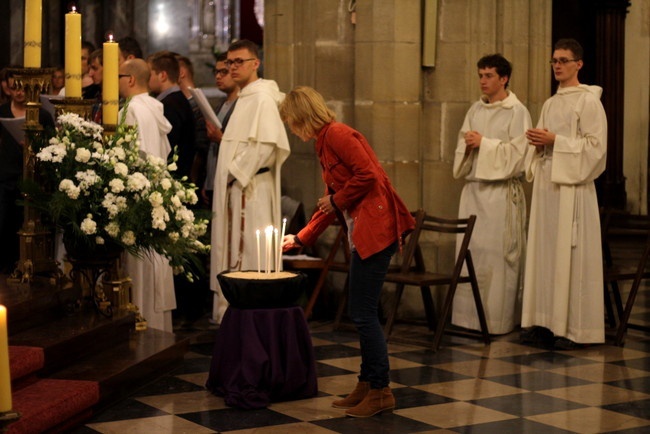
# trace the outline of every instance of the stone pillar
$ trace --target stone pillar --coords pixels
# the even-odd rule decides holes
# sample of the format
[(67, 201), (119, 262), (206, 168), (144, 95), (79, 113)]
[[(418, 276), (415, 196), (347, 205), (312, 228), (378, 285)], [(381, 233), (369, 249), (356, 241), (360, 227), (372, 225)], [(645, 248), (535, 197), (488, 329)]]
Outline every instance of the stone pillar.
[(356, 15), (354, 63), (354, 126), (365, 135), (392, 181), (409, 208), (414, 209), (421, 205), (422, 198), (421, 179), (422, 173), (420, 149), (422, 106), (420, 101), (421, 89), (421, 0), (375, 1), (366, 0), (356, 2)]
[(625, 20), (630, 4), (629, 0), (598, 0), (593, 3), (597, 9), (596, 20), (596, 54), (597, 64), (596, 79), (597, 83), (603, 84), (603, 95), (601, 99), (607, 116), (608, 124), (608, 136), (607, 167), (604, 175), (600, 177), (602, 191), (601, 204), (608, 208), (625, 209), (627, 198), (625, 187), (625, 177), (623, 173), (624, 97), (625, 33)]

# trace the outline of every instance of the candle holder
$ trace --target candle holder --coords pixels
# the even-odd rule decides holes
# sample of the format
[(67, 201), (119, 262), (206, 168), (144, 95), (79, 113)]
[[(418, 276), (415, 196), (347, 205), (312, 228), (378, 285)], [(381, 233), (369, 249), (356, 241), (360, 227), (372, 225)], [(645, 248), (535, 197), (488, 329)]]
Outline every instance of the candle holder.
[[(23, 225), (19, 231), (20, 257), (17, 267), (12, 276), (12, 281), (17, 281), (30, 283), (35, 273), (55, 273), (58, 268), (53, 256), (53, 235), (51, 229), (42, 224), (39, 213), (29, 205), (29, 196), (24, 194), (25, 205)], [(25, 90), (26, 102), (25, 140), (23, 152), (23, 180), (28, 181), (33, 181), (35, 176), (35, 156), (32, 144), (42, 141), (43, 133), (43, 127), (39, 121), (39, 113), (41, 106), (40, 95), (49, 89), (52, 75), (55, 68), (12, 68), (8, 70), (13, 74), (16, 87)]]
[(21, 417), (20, 413), (13, 411), (9, 411), (5, 412), (0, 412), (0, 433), (4, 433), (8, 431), (9, 425), (15, 422)]
[(63, 98), (52, 98), (51, 101), (55, 108), (55, 113), (56, 117), (65, 112), (72, 112), (87, 120), (92, 120), (92, 113), (93, 107), (96, 102), (94, 99), (86, 99), (74, 97), (67, 97)]

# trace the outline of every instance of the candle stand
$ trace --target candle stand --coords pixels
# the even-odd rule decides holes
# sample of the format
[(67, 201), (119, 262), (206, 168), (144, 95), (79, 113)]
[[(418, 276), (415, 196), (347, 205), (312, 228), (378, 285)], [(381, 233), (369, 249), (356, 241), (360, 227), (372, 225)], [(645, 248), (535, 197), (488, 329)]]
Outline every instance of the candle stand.
[(20, 413), (13, 411), (6, 412), (0, 412), (0, 433), (4, 433), (8, 431), (9, 425), (17, 421), (21, 417)]
[[(17, 267), (8, 284), (19, 282), (24, 283), (30, 283), (35, 275), (41, 273), (52, 273), (57, 274), (58, 268), (53, 257), (53, 237), (51, 229), (43, 225), (38, 212), (29, 206), (29, 197), (24, 195), (25, 204), (23, 226), (19, 231), (20, 257)], [(26, 101), (25, 140), (23, 154), (23, 179), (31, 181), (35, 179), (34, 167), (35, 159), (33, 144), (41, 140), (43, 135), (43, 127), (39, 121), (39, 111), (41, 107), (40, 95), (48, 90), (54, 68), (12, 68), (15, 85), (25, 91)]]
[(86, 120), (92, 120), (92, 110), (96, 101), (92, 99), (89, 100), (81, 98), (71, 97), (66, 97), (62, 99), (59, 98), (50, 100), (55, 107), (55, 115), (56, 117), (65, 112), (75, 113)]

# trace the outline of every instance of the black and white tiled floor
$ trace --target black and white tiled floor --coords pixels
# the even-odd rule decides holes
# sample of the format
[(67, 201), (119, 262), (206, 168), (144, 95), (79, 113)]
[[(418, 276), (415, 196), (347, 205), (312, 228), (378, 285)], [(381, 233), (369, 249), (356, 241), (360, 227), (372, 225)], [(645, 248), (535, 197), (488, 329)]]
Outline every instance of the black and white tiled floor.
[[(245, 411), (225, 406), (224, 401), (204, 389), (212, 351), (212, 343), (193, 344), (180, 369), (159, 379), (134, 395), (97, 415), (84, 426), (74, 430), (74, 434), (97, 433), (194, 433), (281, 434), (370, 433), (536, 433), (650, 433), (650, 335), (631, 331), (624, 347), (599, 345), (573, 351), (553, 351), (519, 344), (518, 332), (496, 338), (489, 347), (475, 341), (445, 336), (442, 349), (436, 354), (423, 347), (389, 344), (392, 387), (397, 400), (395, 412), (365, 419), (346, 418), (342, 410), (331, 408), (331, 401), (351, 391), (355, 383), (359, 362), (357, 337), (354, 332), (333, 332), (331, 324), (311, 322), (311, 327), (317, 362), (319, 393), (315, 398), (290, 402), (274, 403), (267, 409)], [(649, 317), (646, 309), (634, 314), (643, 321)]]

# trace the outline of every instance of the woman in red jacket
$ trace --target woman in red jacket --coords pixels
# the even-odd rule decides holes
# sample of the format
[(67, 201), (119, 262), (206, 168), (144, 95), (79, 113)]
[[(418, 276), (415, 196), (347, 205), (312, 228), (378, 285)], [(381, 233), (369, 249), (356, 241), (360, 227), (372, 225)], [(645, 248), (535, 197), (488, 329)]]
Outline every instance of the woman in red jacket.
[(281, 117), (295, 135), (304, 141), (316, 139), (315, 150), (322, 168), (322, 177), (326, 187), (324, 196), (318, 199), (318, 209), (305, 228), (296, 235), (286, 235), (283, 240), (284, 250), (314, 243), (320, 234), (337, 218), (346, 225), (351, 252), (349, 283), (350, 292), (348, 312), (360, 335), (361, 363), (359, 381), (352, 393), (345, 398), (333, 402), (333, 407), (346, 409), (346, 416), (367, 417), (395, 408), (395, 400), (389, 387), (389, 365), (386, 343), (378, 317), (379, 297), (391, 258), (407, 233), (414, 228), (414, 220), (406, 207), (395, 191), (372, 149), (362, 134), (346, 125), (335, 121), (335, 114), (326, 105), (322, 96), (312, 88), (301, 86), (291, 91), (280, 106)]

